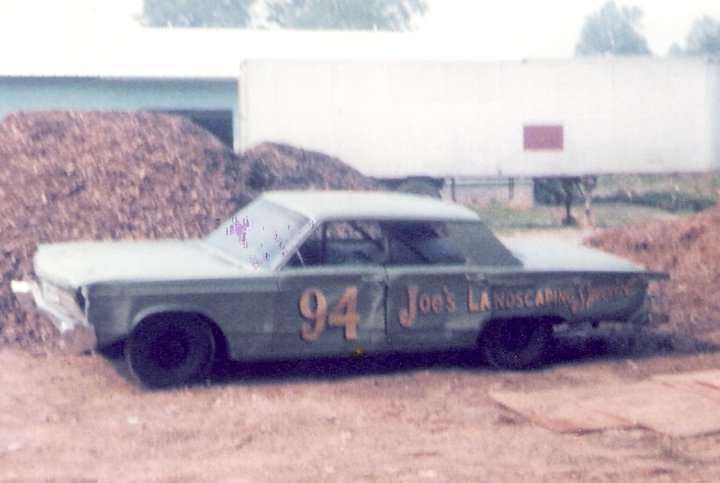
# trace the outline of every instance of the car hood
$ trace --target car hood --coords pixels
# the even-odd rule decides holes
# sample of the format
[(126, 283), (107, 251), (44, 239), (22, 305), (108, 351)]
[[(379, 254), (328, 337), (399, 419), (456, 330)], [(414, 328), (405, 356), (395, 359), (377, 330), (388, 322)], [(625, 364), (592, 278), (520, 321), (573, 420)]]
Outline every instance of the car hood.
[(251, 273), (251, 269), (241, 265), (201, 240), (189, 241), (131, 241), (73, 242), (46, 244), (39, 245), (34, 260), (35, 276), (59, 285), (75, 287), (96, 282), (195, 279), (221, 278), (242, 276)]
[(502, 242), (523, 265), (526, 270), (539, 271), (616, 272), (645, 272), (645, 268), (621, 257), (604, 252), (600, 250), (584, 246), (578, 242), (561, 240), (551, 236), (535, 235), (513, 235), (500, 238)]

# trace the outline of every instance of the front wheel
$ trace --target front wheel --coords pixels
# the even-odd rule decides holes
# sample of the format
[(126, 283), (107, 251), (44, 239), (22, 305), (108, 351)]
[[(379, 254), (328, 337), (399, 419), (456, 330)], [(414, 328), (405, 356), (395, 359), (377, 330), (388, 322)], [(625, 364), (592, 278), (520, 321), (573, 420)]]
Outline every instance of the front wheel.
[(188, 384), (206, 377), (211, 367), (215, 352), (215, 345), (212, 329), (206, 321), (199, 317), (186, 314), (163, 314), (143, 321), (135, 329), (125, 344), (125, 357), (131, 374), (141, 383), (150, 388), (160, 388)]
[(533, 319), (509, 319), (493, 321), (485, 330), (480, 340), (481, 350), (487, 362), (496, 368), (518, 370), (539, 366), (546, 360), (552, 346), (553, 334), (552, 325), (545, 321)]

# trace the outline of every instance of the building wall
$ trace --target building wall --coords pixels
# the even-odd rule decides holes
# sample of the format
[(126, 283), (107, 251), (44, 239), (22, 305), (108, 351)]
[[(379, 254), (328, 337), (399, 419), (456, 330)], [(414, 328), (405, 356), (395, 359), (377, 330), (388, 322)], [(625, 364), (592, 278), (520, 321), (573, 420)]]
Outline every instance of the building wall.
[[(269, 139), (334, 154), (368, 175), (384, 178), (411, 176), (578, 176), (611, 173), (701, 172), (720, 168), (720, 161), (710, 155), (718, 135), (708, 122), (720, 115), (712, 109), (709, 98), (716, 96), (711, 80), (720, 70), (720, 65), (696, 59), (592, 58), (568, 61), (530, 62), (342, 62), (252, 61), (244, 65), (239, 78), (240, 109), (243, 120), (240, 142), (245, 147)], [(523, 137), (528, 128), (557, 129), (550, 142), (526, 143)]]
[(234, 120), (237, 103), (237, 82), (230, 80), (178, 80), (156, 79), (132, 79), (25, 77), (0, 77), (0, 117), (19, 111), (62, 110), (109, 110), (130, 111), (134, 110), (179, 111), (230, 111)]

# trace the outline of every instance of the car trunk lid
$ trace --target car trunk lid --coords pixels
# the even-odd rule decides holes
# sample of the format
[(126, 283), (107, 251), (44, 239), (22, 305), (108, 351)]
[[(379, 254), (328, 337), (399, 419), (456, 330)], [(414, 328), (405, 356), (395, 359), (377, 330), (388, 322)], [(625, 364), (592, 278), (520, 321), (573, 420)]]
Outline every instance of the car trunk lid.
[(502, 237), (501, 240), (514, 256), (522, 262), (524, 268), (531, 271), (576, 272), (646, 272), (645, 267), (615, 255), (596, 249), (581, 245), (580, 242), (563, 240), (551, 236), (522, 234)]

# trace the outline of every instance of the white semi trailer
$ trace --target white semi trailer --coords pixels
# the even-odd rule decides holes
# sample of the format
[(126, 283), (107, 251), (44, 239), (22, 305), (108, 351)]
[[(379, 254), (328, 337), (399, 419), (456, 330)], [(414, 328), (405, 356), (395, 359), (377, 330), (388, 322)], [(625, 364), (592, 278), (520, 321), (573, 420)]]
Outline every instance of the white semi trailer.
[(367, 175), (385, 179), (423, 178), (440, 181), (470, 177), (557, 177), (573, 179), (611, 173), (656, 173), (701, 172), (720, 168), (720, 62), (706, 59), (597, 58), (562, 61), (489, 62), (259, 61), (246, 61), (239, 76), (237, 146), (241, 150), (266, 141), (287, 143), (337, 156)]

